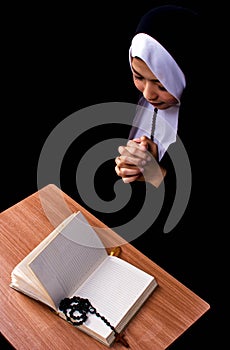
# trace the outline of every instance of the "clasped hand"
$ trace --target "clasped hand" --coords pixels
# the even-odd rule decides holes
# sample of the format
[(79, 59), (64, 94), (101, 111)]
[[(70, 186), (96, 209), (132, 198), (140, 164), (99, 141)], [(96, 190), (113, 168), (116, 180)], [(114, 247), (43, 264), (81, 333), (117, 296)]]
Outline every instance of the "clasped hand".
[(166, 173), (165, 169), (160, 166), (157, 160), (158, 156), (158, 151), (157, 144), (147, 137), (145, 136), (141, 136), (143, 137), (130, 140), (127, 142), (126, 146), (119, 146), (118, 151), (121, 155), (115, 158), (116, 167), (115, 168), (117, 175), (121, 177), (124, 183), (130, 183), (134, 181), (145, 181), (151, 183), (154, 187), (158, 187), (162, 181)]

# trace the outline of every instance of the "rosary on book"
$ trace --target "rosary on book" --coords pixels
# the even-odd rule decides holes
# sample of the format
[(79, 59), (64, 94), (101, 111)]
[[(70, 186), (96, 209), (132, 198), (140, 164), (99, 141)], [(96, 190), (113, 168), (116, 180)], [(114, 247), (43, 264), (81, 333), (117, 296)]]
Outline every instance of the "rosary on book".
[(85, 299), (78, 296), (75, 296), (71, 298), (65, 298), (60, 302), (59, 309), (65, 314), (67, 321), (76, 326), (82, 325), (87, 319), (88, 317), (87, 313), (94, 314), (98, 317), (109, 327), (110, 327), (115, 334), (115, 341), (118, 342), (122, 343), (126, 348), (129, 348), (129, 344), (127, 342), (124, 338), (124, 335), (119, 334), (106, 318), (98, 313), (95, 307), (94, 308), (87, 298)]
[[(94, 314), (98, 317), (109, 327), (110, 327), (115, 334), (115, 341), (121, 343), (127, 348), (129, 348), (129, 345), (125, 339), (123, 334), (119, 334), (106, 318), (98, 313), (95, 307), (94, 308), (88, 299), (85, 299), (78, 296), (75, 296), (71, 298), (64, 298), (60, 303), (59, 308), (65, 315), (67, 320), (75, 326), (82, 325), (88, 318), (87, 314), (89, 313)], [(120, 256), (121, 251), (121, 247), (118, 246), (111, 250), (110, 255)]]

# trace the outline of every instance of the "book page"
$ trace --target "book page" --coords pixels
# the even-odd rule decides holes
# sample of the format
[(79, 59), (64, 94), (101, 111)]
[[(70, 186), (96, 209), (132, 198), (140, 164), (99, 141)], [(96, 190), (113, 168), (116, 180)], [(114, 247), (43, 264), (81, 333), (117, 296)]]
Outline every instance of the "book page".
[(48, 294), (41, 285), (36, 277), (28, 273), (28, 270), (21, 270), (17, 265), (14, 269), (14, 273), (12, 274), (11, 279), (10, 287), (11, 287), (21, 292), (22, 292), (30, 297), (40, 301), (47, 305), (55, 310), (56, 310), (56, 308), (52, 300)]
[[(119, 324), (132, 307), (142, 296), (146, 289), (155, 281), (154, 277), (139, 269), (125, 261), (117, 257), (112, 256), (108, 256), (87, 280), (75, 291), (74, 295), (88, 299), (92, 305), (103, 316), (115, 327)], [(96, 333), (99, 333), (102, 337), (107, 338), (111, 332), (110, 327), (106, 326), (102, 320), (93, 314), (88, 314), (88, 319), (84, 324)], [(152, 289), (154, 289), (152, 284)]]
[(52, 308), (56, 309), (56, 308), (52, 300), (43, 286), (39, 281), (37, 277), (33, 274), (28, 266), (31, 261), (46, 247), (53, 238), (57, 236), (64, 227), (72, 220), (76, 213), (73, 213), (62, 222), (43, 240), (26, 256), (18, 263), (12, 271), (11, 276), (11, 281), (10, 286), (15, 289), (22, 292), (27, 295), (35, 299), (37, 299), (46, 304)]
[(66, 297), (70, 296), (93, 271), (108, 255), (102, 243), (94, 230), (85, 218), (82, 213), (78, 212), (73, 218), (49, 244), (30, 262), (29, 266), (42, 284), (52, 299), (57, 309), (61, 300)]

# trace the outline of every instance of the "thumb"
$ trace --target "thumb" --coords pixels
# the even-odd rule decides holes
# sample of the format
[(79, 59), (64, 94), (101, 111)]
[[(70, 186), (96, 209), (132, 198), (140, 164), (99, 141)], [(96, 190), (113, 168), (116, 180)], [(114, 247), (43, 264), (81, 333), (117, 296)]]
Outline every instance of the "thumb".
[(158, 156), (158, 147), (156, 143), (155, 143), (150, 139), (146, 138), (146, 139), (148, 150), (156, 159)]

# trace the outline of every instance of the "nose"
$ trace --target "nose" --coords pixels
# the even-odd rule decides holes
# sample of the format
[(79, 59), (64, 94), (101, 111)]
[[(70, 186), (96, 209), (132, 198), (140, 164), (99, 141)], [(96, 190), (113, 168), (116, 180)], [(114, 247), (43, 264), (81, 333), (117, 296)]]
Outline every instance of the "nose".
[(158, 96), (158, 94), (155, 86), (150, 82), (146, 82), (144, 88), (143, 92), (143, 96), (144, 96), (146, 100), (150, 101), (152, 100), (156, 100)]

